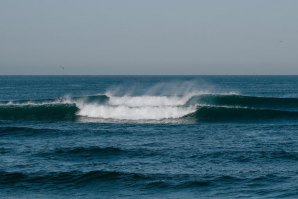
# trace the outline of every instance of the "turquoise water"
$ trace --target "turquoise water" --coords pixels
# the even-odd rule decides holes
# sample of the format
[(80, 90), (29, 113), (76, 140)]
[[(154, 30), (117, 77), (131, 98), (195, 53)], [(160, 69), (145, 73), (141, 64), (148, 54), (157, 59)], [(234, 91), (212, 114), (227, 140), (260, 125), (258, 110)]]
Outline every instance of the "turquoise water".
[(0, 197), (7, 198), (132, 198), (298, 198), (298, 76), (292, 76), (0, 76)]

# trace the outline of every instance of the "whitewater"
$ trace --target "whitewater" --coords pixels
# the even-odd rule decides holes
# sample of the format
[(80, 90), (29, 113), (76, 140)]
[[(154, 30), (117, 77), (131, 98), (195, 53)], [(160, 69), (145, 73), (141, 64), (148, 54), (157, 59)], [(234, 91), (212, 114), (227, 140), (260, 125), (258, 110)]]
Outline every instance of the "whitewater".
[(76, 115), (94, 118), (110, 119), (131, 120), (152, 120), (171, 119), (180, 118), (191, 113), (196, 111), (196, 106), (184, 106), (186, 103), (193, 95), (192, 95), (178, 97), (176, 96), (122, 96), (124, 97), (108, 96), (109, 100), (104, 105), (93, 103), (86, 103), (83, 101), (76, 102), (76, 104), (80, 110)]

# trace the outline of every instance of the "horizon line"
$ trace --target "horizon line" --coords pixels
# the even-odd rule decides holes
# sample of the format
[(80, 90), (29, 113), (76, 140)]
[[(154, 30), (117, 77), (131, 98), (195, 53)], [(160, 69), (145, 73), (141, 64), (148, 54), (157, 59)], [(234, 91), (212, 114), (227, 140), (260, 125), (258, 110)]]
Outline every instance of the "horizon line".
[(1, 76), (298, 76), (298, 74), (3, 74), (5, 75), (0, 75)]

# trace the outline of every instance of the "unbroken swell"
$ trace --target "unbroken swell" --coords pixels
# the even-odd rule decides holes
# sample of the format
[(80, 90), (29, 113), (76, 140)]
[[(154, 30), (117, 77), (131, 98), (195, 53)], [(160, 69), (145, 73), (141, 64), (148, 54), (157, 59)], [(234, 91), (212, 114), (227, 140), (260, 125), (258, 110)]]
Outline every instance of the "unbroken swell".
[(36, 104), (32, 105), (22, 104), (13, 105), (15, 104), (11, 104), (7, 105), (0, 105), (0, 119), (5, 120), (75, 120), (76, 118), (76, 113), (79, 109), (73, 104)]
[(184, 117), (188, 118), (192, 118), (198, 120), (196, 121), (217, 122), (238, 121), (242, 121), (249, 122), (253, 121), (276, 120), (283, 120), (281, 119), (288, 120), (294, 120), (298, 119), (298, 112), (284, 111), (280, 110), (260, 109), (249, 108), (231, 107), (212, 107), (208, 106), (206, 107), (202, 106), (204, 107), (199, 107), (197, 111), (186, 116)]

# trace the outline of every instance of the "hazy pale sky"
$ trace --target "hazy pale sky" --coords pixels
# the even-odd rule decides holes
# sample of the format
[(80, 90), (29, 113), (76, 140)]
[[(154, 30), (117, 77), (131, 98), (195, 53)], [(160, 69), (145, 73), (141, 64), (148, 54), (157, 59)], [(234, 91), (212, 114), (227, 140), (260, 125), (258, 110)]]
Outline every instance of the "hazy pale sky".
[(243, 74), (298, 74), (298, 0), (144, 0), (9, 0), (0, 0), (0, 75), (13, 74), (92, 74), (96, 75), (115, 74)]

